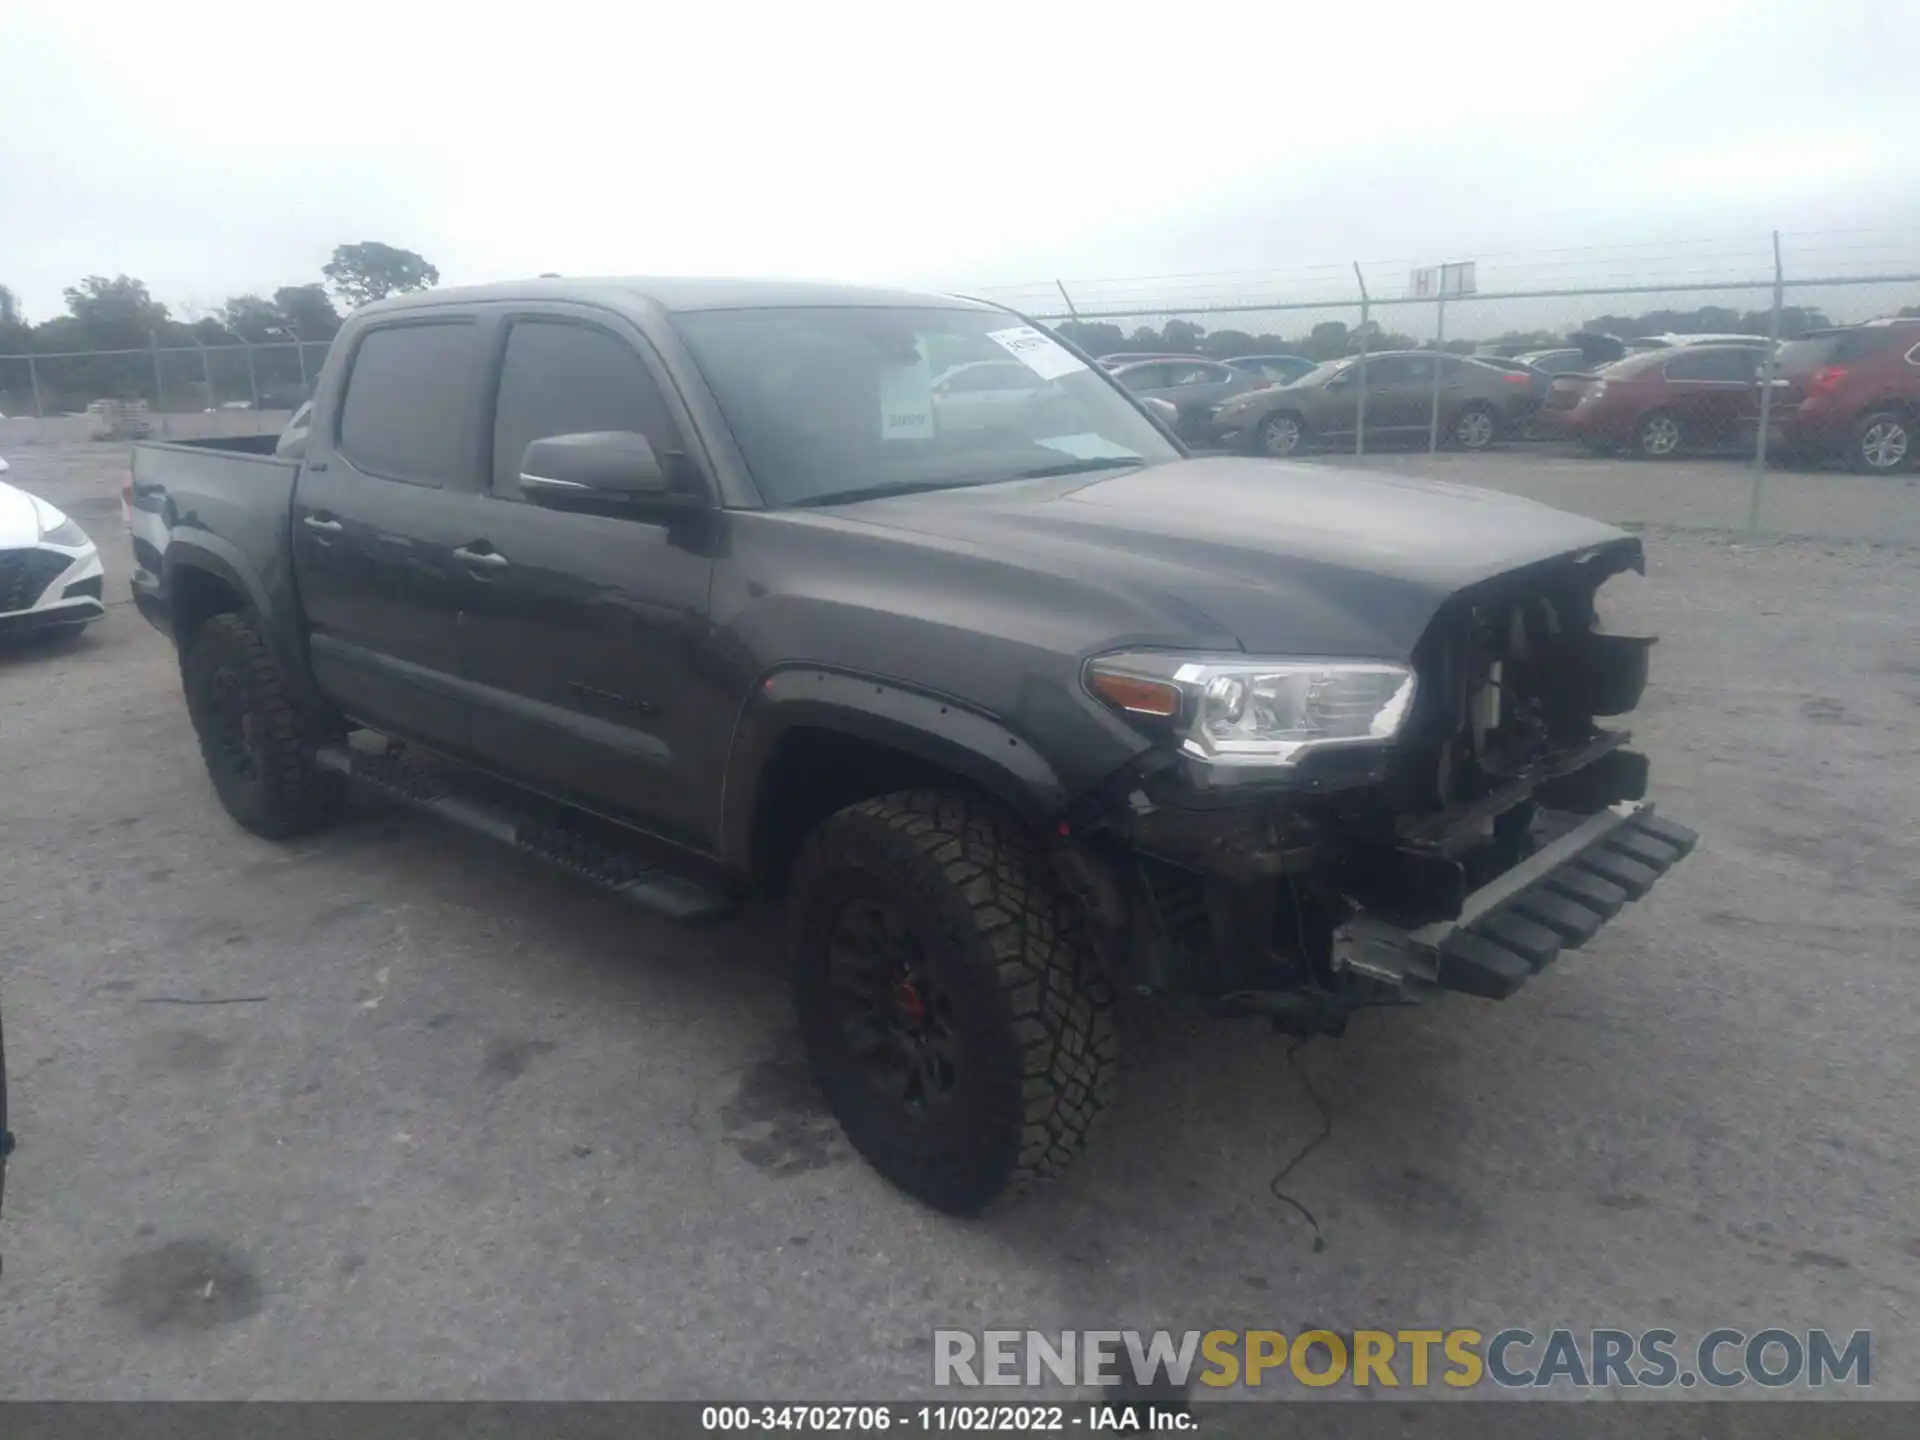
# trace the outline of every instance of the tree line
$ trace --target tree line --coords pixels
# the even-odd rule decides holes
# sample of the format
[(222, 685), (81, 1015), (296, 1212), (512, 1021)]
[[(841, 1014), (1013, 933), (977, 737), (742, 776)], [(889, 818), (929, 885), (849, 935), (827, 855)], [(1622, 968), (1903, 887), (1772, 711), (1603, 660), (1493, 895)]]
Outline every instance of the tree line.
[(65, 313), (30, 324), (13, 292), (0, 284), (0, 414), (33, 414), (35, 380), (39, 406), (46, 415), (82, 409), (96, 399), (144, 399), (168, 409), (199, 408), (257, 397), (264, 408), (288, 408), (301, 400), (343, 318), (341, 309), (437, 285), (439, 270), (414, 251), (365, 240), (336, 247), (319, 281), (278, 287), (271, 295), (241, 294), (204, 313), (179, 317), (135, 276), (89, 276), (64, 290)]
[[(1161, 326), (1141, 325), (1128, 330), (1109, 321), (1069, 320), (1054, 324), (1055, 331), (1096, 357), (1123, 352), (1162, 352), (1228, 360), (1243, 356), (1289, 354), (1326, 362), (1360, 353), (1363, 338), (1368, 352), (1429, 348), (1430, 343), (1387, 330), (1374, 321), (1351, 327), (1340, 321), (1321, 321), (1304, 334), (1286, 335), (1229, 328), (1210, 331), (1185, 319), (1170, 319)], [(1495, 352), (1511, 353), (1566, 345), (1575, 333), (1598, 333), (1625, 339), (1668, 333), (1750, 334), (1764, 338), (1770, 331), (1770, 311), (1705, 306), (1692, 310), (1659, 309), (1636, 315), (1599, 315), (1570, 330), (1512, 330), (1481, 339), (1455, 338), (1442, 347), (1453, 353)], [(1810, 307), (1786, 306), (1780, 314), (1780, 336), (1788, 340), (1834, 324), (1823, 312)], [(1900, 316), (1920, 317), (1920, 305), (1901, 308)]]

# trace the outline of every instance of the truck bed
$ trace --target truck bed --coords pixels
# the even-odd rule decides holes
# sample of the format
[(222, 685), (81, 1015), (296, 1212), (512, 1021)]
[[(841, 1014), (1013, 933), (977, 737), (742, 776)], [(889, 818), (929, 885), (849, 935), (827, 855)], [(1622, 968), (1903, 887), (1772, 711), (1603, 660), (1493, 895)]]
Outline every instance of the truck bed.
[(147, 441), (133, 445), (127, 516), (136, 565), (132, 583), (134, 598), (145, 616), (163, 628), (171, 628), (167, 553), (182, 545), (224, 562), (229, 573), (275, 578), (281, 584), (290, 573), (289, 516), (299, 461), (274, 456), (278, 436), (264, 434), (169, 442)]

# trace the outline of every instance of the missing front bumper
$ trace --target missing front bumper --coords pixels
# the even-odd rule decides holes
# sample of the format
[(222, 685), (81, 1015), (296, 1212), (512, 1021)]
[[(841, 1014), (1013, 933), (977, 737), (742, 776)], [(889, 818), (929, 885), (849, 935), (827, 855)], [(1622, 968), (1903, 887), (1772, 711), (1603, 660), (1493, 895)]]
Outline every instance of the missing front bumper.
[(1566, 950), (1580, 946), (1631, 901), (1639, 899), (1698, 842), (1696, 832), (1654, 815), (1650, 803), (1624, 801), (1581, 822), (1466, 898), (1458, 918), (1406, 930), (1362, 912), (1334, 930), (1332, 962), (1336, 971), (1346, 970), (1411, 991), (1440, 988), (1489, 999), (1504, 999)]

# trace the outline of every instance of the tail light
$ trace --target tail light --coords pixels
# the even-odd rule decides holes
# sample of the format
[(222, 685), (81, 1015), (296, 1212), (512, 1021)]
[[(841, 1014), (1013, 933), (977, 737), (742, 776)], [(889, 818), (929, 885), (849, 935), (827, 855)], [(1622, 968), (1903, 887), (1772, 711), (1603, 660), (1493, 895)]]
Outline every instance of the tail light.
[(1846, 366), (1824, 366), (1811, 374), (1806, 385), (1806, 393), (1809, 397), (1830, 395), (1843, 384), (1848, 374)]
[(1502, 372), (1502, 378), (1508, 383), (1528, 387), (1531, 383), (1531, 377), (1525, 374), (1509, 372)]

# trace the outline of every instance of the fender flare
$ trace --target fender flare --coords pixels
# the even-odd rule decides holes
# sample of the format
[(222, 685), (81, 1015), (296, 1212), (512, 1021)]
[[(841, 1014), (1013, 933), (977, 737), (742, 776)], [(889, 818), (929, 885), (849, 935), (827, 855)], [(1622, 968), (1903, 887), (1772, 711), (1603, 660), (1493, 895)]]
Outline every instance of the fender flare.
[(293, 628), (288, 625), (282, 608), (273, 603), (266, 584), (235, 546), (213, 533), (201, 530), (186, 532), (176, 529), (169, 536), (163, 559), (162, 583), (165, 607), (172, 620), (176, 645), (180, 644), (177, 580), (184, 571), (197, 571), (216, 578), (243, 598), (245, 609), (278, 660), (286, 680), (301, 698), (311, 703), (318, 701), (304, 651)]
[(772, 671), (758, 680), (737, 719), (721, 792), (720, 855), (729, 868), (751, 869), (754, 825), (768, 765), (785, 736), (797, 728), (814, 728), (866, 739), (938, 766), (983, 789), (1031, 824), (1046, 824), (1068, 806), (1071, 796), (1048, 760), (995, 718), (954, 699), (899, 685), (886, 679), (820, 667), (797, 665)]

